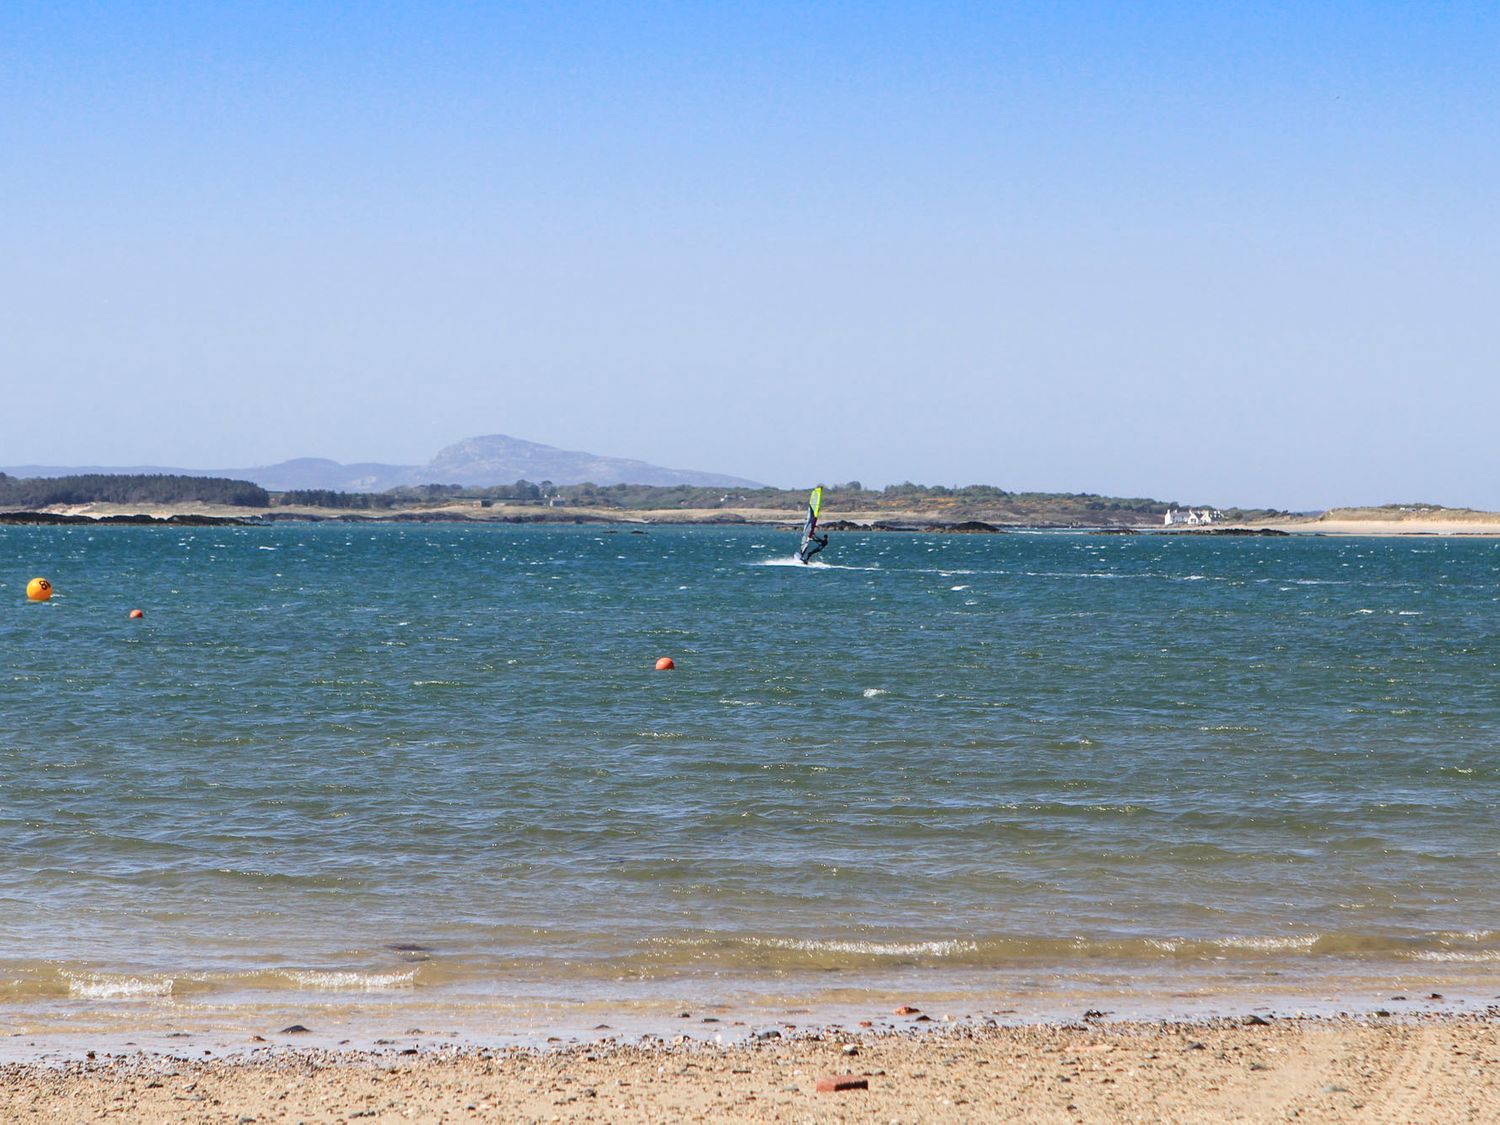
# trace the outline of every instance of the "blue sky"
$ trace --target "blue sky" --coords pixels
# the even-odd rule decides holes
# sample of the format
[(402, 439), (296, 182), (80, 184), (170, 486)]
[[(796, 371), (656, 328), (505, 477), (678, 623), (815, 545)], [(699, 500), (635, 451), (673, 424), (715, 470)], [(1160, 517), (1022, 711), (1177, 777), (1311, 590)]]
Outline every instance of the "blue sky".
[(1493, 429), (1500, 389), (1500, 9), (1490, 5), (451, 4), (258, 5), (7, 4), (0, 21), (0, 463), (254, 465), (301, 455), (417, 464), (450, 441), (485, 432), (790, 484), (831, 481), (969, 483), (1287, 507), (1416, 500), (1500, 507)]

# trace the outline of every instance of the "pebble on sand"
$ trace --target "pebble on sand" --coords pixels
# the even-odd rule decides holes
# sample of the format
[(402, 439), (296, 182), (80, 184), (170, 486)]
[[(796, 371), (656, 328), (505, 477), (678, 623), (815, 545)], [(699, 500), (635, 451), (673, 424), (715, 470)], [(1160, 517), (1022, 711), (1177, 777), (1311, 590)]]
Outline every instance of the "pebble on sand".
[(825, 1075), (818, 1079), (816, 1085), (817, 1092), (826, 1093), (869, 1089), (868, 1078), (851, 1075)]

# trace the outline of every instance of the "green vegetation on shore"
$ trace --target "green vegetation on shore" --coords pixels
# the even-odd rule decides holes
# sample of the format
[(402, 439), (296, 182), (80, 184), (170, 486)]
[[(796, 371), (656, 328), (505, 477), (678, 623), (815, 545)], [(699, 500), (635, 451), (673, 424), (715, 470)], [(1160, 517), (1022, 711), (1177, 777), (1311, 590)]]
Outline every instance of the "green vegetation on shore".
[(16, 478), (0, 472), (0, 507), (26, 509), (68, 504), (105, 503), (128, 504), (165, 504), (199, 502), (255, 508), (269, 507), (271, 500), (267, 490), (251, 482), (223, 478), (160, 474), (84, 474), (58, 477)]
[[(459, 500), (474, 500), (518, 504), (551, 504), (632, 511), (658, 510), (797, 509), (806, 502), (807, 489), (731, 489), (690, 486), (611, 485), (534, 483), (522, 480), (512, 484), (480, 488), (437, 484), (396, 489), (381, 494), (357, 494), (318, 490), (289, 491), (278, 495), (277, 503), (339, 508), (369, 508)], [(1093, 494), (1013, 493), (988, 484), (959, 487), (917, 485), (909, 482), (880, 489), (866, 489), (857, 481), (825, 488), (824, 506), (849, 511), (889, 511), (940, 510), (959, 516), (999, 509), (1023, 509), (1036, 506), (1063, 507), (1084, 512), (1158, 516), (1169, 504), (1146, 498), (1118, 498)]]
[[(461, 501), (476, 502), (486, 507), (575, 507), (622, 511), (798, 510), (806, 501), (806, 489), (734, 489), (681, 486), (555, 484), (525, 481), (480, 488), (441, 484), (408, 486), (377, 493), (346, 492), (328, 489), (298, 489), (273, 494), (253, 483), (220, 478), (171, 475), (88, 474), (53, 478), (17, 479), (0, 474), (0, 507), (33, 509), (62, 504), (109, 503), (163, 504), (197, 502), (255, 508), (294, 507), (349, 511), (398, 512)], [(1148, 498), (1121, 498), (1089, 493), (1012, 492), (992, 485), (945, 486), (904, 483), (873, 490), (853, 481), (825, 488), (824, 513), (911, 513), (947, 523), (980, 520), (1009, 524), (1126, 526), (1157, 523), (1165, 510), (1182, 505)], [(1259, 519), (1278, 513), (1265, 509), (1228, 509), (1223, 514), (1230, 521)]]

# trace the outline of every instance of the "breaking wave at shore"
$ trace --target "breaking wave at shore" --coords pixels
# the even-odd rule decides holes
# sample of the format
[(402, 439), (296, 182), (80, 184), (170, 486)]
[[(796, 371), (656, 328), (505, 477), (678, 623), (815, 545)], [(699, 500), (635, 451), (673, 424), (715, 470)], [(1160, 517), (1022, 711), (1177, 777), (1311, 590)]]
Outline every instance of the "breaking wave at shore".
[(939, 974), (961, 970), (1038, 972), (1059, 978), (1100, 965), (1124, 969), (1267, 968), (1316, 973), (1319, 963), (1359, 964), (1369, 971), (1396, 972), (1425, 963), (1480, 966), (1500, 963), (1500, 933), (1441, 933), (1402, 938), (1353, 932), (1321, 935), (1073, 940), (1016, 937), (961, 939), (734, 937), (719, 935), (654, 939), (632, 950), (573, 957), (500, 958), (435, 952), (429, 961), (410, 969), (350, 968), (204, 971), (185, 967), (175, 972), (130, 973), (90, 965), (12, 960), (0, 964), (0, 1005), (64, 999), (119, 1002), (289, 995), (349, 997), (477, 990), (488, 995), (564, 979), (597, 991), (616, 981), (656, 982), (668, 988), (712, 976), (725, 982), (812, 973), (827, 987), (838, 973), (853, 982), (878, 981), (887, 970), (927, 969)]

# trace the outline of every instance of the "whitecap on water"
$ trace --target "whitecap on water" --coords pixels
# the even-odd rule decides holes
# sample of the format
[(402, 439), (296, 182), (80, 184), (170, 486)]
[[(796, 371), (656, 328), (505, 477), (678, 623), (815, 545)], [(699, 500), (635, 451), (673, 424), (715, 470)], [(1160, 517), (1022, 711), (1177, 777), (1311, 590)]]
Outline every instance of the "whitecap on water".
[(416, 971), (377, 973), (363, 973), (355, 971), (304, 970), (300, 971), (287, 971), (284, 975), (294, 983), (304, 988), (333, 991), (383, 991), (410, 987), (414, 984)]
[(64, 973), (71, 996), (92, 999), (130, 999), (171, 996), (176, 981), (168, 977), (144, 977)]
[(836, 570), (853, 571), (877, 571), (881, 568), (874, 566), (859, 566), (829, 563), (816, 559), (803, 563), (794, 556), (782, 558), (777, 558), (753, 562), (747, 565), (771, 567), (790, 567), (808, 571)]
[(1224, 948), (1263, 951), (1285, 951), (1309, 949), (1313, 947), (1319, 938), (1315, 935), (1285, 936), (1265, 936), (1227, 937), (1213, 940), (1211, 944)]
[(873, 698), (889, 694), (888, 690), (876, 688), (867, 688), (862, 691), (863, 698)]
[(939, 940), (912, 942), (891, 942), (839, 940), (771, 939), (752, 939), (751, 944), (769, 948), (817, 953), (833, 953), (861, 955), (906, 957), (924, 955), (941, 957), (976, 952), (979, 946), (973, 941)]

